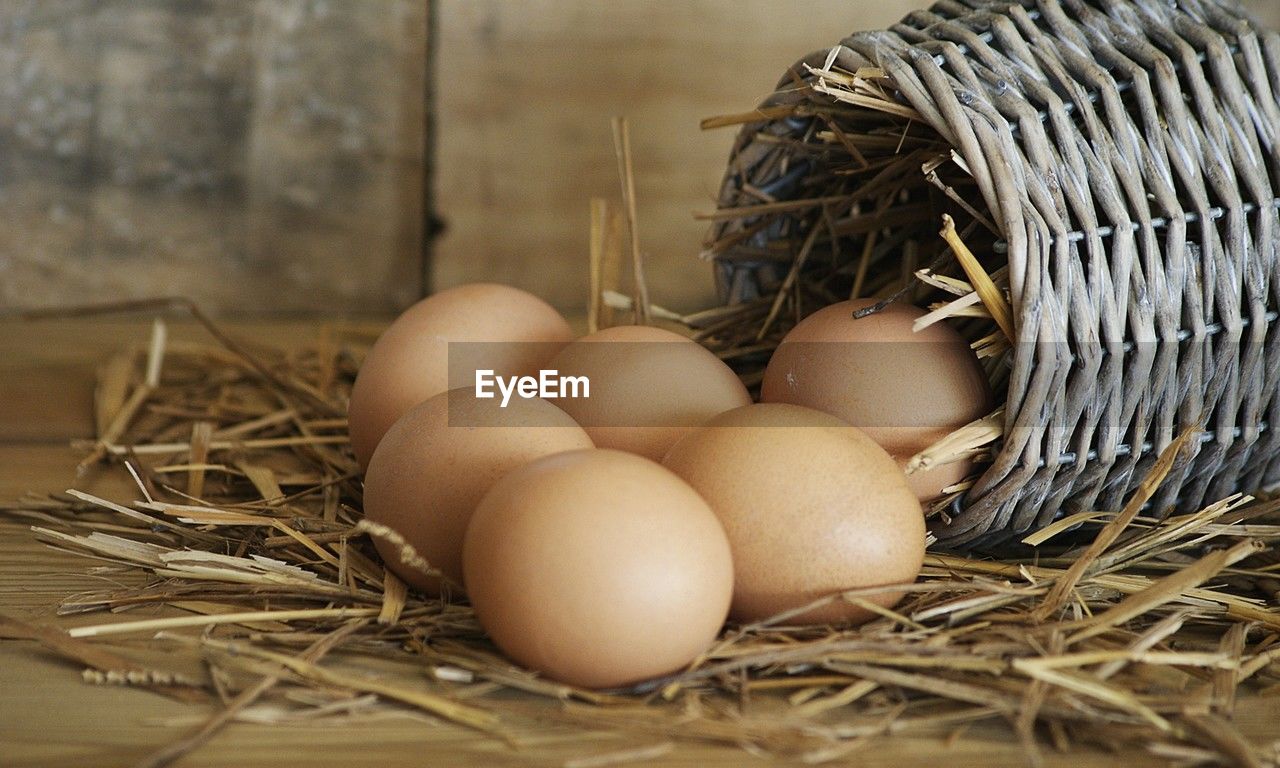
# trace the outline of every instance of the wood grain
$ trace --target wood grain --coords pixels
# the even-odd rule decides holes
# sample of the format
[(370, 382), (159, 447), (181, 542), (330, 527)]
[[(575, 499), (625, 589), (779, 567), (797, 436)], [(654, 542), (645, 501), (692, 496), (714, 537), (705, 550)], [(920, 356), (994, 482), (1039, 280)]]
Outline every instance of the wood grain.
[[(0, 305), (14, 307), (164, 293), (185, 294), (230, 314), (390, 313), (421, 295), (421, 253), (426, 0), (350, 3), (283, 0), (236, 2), (45, 0), (0, 3), (0, 212)], [(527, 0), (434, 0), (439, 20), (436, 122), (439, 126), (437, 197), (448, 228), (430, 278), (439, 287), (475, 280), (502, 280), (535, 291), (570, 312), (585, 306), (589, 198), (619, 196), (608, 118), (623, 113), (632, 120), (642, 242), (655, 301), (688, 311), (708, 304), (713, 291), (708, 267), (696, 258), (705, 228), (691, 214), (711, 207), (734, 130), (699, 131), (702, 117), (751, 108), (800, 55), (835, 44), (848, 31), (887, 26), (925, 0), (808, 0), (800, 5), (769, 0)], [(1280, 2), (1245, 0), (1264, 22), (1280, 28)]]
[(426, 6), (424, 0), (389, 0), (377, 3), (324, 3), (302, 0), (109, 2), (54, 1), (0, 3), (0, 217), (0, 305), (28, 307), (106, 297), (183, 294), (219, 310), (256, 313), (389, 311), (413, 300), (421, 287), (421, 180)]
[(692, 218), (695, 211), (710, 209), (735, 131), (701, 132), (698, 120), (711, 115), (748, 109), (772, 90), (780, 75), (801, 55), (832, 44), (853, 29), (887, 25), (913, 5), (901, 0), (880, 3), (814, 0), (802, 4), (708, 0), (675, 3), (632, 0), (603, 4), (580, 0), (565, 3), (441, 0), (438, 73), (441, 83), (438, 112), (443, 128), (438, 146), (441, 212), (450, 225), (435, 254), (434, 279), (439, 286), (494, 278), (533, 290), (565, 308), (585, 308), (590, 197), (621, 199), (610, 130), (610, 116), (626, 115), (631, 122), (641, 240), (655, 302), (685, 310), (706, 305), (712, 294), (711, 270), (697, 256), (705, 226)]

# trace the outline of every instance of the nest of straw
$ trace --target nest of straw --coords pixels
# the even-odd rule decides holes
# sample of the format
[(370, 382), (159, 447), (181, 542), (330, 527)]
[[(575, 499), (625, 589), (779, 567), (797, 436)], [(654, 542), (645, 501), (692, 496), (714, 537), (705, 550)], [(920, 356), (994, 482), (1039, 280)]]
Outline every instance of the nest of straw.
[[(873, 606), (865, 589), (824, 598), (861, 603), (881, 618), (855, 628), (790, 626), (787, 615), (725, 630), (714, 646), (682, 672), (626, 691), (576, 690), (513, 667), (486, 641), (468, 606), (414, 594), (382, 567), (361, 519), (360, 482), (345, 438), (344, 405), (367, 340), (322, 331), (316, 344), (288, 351), (255, 348), (208, 324), (215, 340), (208, 344), (168, 344), (160, 321), (150, 340), (122, 351), (103, 366), (96, 401), (99, 438), (82, 445), (86, 463), (133, 475), (139, 500), (126, 506), (76, 491), (27, 498), (4, 513), (31, 523), (35, 535), (52, 547), (85, 555), (94, 566), (143, 575), (127, 586), (65, 597), (60, 614), (103, 613), (104, 622), (67, 632), (2, 620), (1, 635), (33, 637), (85, 667), (86, 683), (140, 685), (171, 696), (223, 701), (220, 712), (148, 763), (161, 766), (196, 746), (228, 721), (309, 719), (343, 722), (371, 714), (410, 713), (470, 729), (536, 756), (549, 725), (584, 737), (621, 736), (629, 746), (582, 765), (654, 759), (681, 742), (716, 743), (818, 763), (840, 759), (882, 735), (922, 733), (960, 739), (973, 726), (1005, 728), (1035, 764), (1045, 750), (1069, 751), (1081, 745), (1135, 749), (1189, 764), (1278, 765), (1276, 746), (1251, 744), (1231, 723), (1241, 693), (1280, 694), (1280, 612), (1273, 607), (1280, 584), (1280, 503), (1236, 495), (1189, 515), (1155, 519), (1138, 514), (1192, 434), (1174, 443), (1124, 509), (1088, 513), (1102, 533), (1086, 547), (1058, 546), (1059, 534), (1082, 520), (1068, 518), (1030, 538), (1035, 560), (975, 560), (933, 553), (895, 611)], [(111, 640), (125, 636), (190, 647), (206, 661), (205, 676), (138, 667), (109, 649)], [(325, 661), (365, 655), (420, 664), (425, 674), (404, 682), (352, 672)], [(168, 605), (165, 618), (131, 618)]]

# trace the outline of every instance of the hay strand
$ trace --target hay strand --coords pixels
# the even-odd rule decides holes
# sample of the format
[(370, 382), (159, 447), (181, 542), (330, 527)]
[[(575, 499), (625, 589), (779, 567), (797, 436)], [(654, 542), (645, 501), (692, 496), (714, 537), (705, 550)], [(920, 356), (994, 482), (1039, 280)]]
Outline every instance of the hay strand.
[(943, 226), (940, 233), (951, 249), (988, 312), (1006, 338), (1011, 341), (1016, 339), (1011, 309), (1003, 294), (998, 288), (956, 230), (954, 219), (948, 214), (943, 214)]
[(633, 288), (635, 292), (635, 323), (641, 325), (650, 325), (649, 306), (650, 302), (639, 237), (633, 161), (631, 149), (629, 121), (624, 117), (613, 117), (612, 122), (615, 152), (617, 159), (624, 208), (629, 239), (633, 276)]

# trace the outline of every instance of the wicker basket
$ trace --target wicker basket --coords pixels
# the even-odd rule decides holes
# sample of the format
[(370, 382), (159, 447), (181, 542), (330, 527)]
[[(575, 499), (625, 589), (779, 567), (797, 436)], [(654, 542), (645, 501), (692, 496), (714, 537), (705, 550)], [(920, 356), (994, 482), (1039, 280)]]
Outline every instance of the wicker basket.
[[(1277, 251), (1280, 163), (1280, 37), (1264, 31), (1231, 0), (949, 0), (911, 15), (889, 30), (856, 34), (792, 67), (734, 145), (708, 246), (726, 304), (758, 308), (783, 291), (787, 308), (770, 332), (776, 338), (795, 318), (857, 290), (885, 297), (910, 290), (913, 300), (928, 298), (926, 285), (911, 287), (913, 270), (951, 258), (937, 234), (943, 212), (969, 223), (963, 235), (1007, 292), (1016, 337), (1004, 357), (1005, 429), (982, 476), (931, 525), (944, 546), (993, 549), (1072, 512), (1117, 508), (1142, 479), (1147, 464), (1183, 430), (1203, 424), (1202, 442), (1176, 465), (1151, 505), (1152, 515), (1192, 510), (1236, 492), (1262, 489), (1280, 477), (1280, 421)], [(901, 109), (893, 110), (844, 86), (863, 75)], [(971, 340), (991, 331), (992, 322), (965, 320)]]

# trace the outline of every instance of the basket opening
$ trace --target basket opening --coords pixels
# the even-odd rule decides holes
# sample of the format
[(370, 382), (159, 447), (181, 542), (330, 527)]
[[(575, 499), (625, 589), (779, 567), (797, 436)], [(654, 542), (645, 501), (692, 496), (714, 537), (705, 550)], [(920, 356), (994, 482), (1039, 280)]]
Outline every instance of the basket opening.
[[(752, 140), (771, 149), (731, 175), (703, 255), (716, 260), (718, 285), (725, 303), (739, 312), (738, 322), (703, 338), (723, 349), (766, 346), (780, 339), (796, 320), (824, 306), (853, 297), (891, 298), (926, 305), (955, 299), (966, 281), (939, 232), (944, 214), (952, 216), (963, 239), (998, 285), (1003, 283), (1007, 261), (1003, 243), (974, 183), (950, 145), (920, 121), (874, 110), (834, 106), (830, 108), (799, 108), (792, 119), (758, 124)], [(995, 325), (978, 308), (957, 311), (958, 325), (972, 342), (992, 333)], [(767, 306), (780, 301), (780, 311), (766, 325)], [(936, 267), (937, 280), (931, 272), (919, 277), (916, 272)], [(734, 359), (754, 360), (760, 355), (741, 354)], [(753, 314), (761, 319), (753, 326), (746, 321)]]
[[(974, 346), (985, 368), (998, 404), (1004, 404), (1011, 347), (982, 303), (963, 298), (972, 292), (968, 278), (940, 233), (945, 215), (951, 217), (962, 240), (1007, 300), (1007, 257), (996, 225), (962, 159), (944, 139), (916, 115), (902, 109), (889, 80), (877, 71), (858, 73), (859, 87), (893, 105), (891, 111), (838, 104), (823, 107), (805, 103), (785, 119), (756, 124), (738, 140), (753, 144), (752, 156), (741, 156), (726, 181), (717, 221), (704, 252), (715, 259), (720, 289), (728, 307), (715, 316), (716, 325), (700, 330), (698, 338), (736, 367), (750, 386), (758, 383), (773, 348), (796, 322), (814, 311), (845, 299), (868, 297), (905, 302), (936, 311)], [(941, 513), (957, 496), (953, 493), (938, 502), (934, 510)]]

